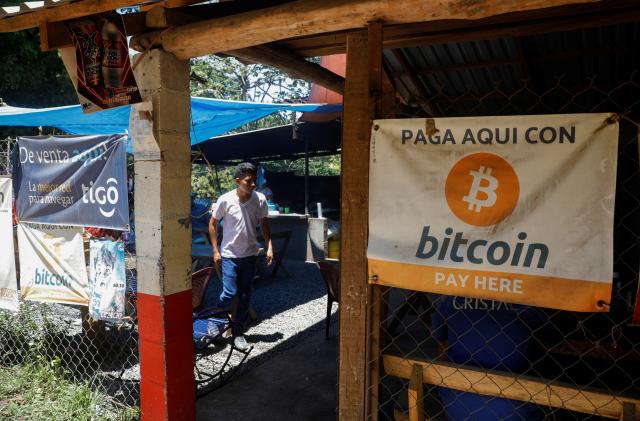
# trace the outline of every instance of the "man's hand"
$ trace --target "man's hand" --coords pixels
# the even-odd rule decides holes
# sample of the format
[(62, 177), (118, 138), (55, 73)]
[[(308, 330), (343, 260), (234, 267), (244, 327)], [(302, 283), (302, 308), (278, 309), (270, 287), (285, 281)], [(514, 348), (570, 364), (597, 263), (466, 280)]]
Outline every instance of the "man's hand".
[(267, 266), (270, 266), (272, 264), (273, 260), (273, 251), (271, 247), (267, 249), (266, 256), (266, 262)]
[(219, 270), (221, 269), (221, 256), (220, 254), (216, 249), (213, 253), (213, 262), (218, 271)]

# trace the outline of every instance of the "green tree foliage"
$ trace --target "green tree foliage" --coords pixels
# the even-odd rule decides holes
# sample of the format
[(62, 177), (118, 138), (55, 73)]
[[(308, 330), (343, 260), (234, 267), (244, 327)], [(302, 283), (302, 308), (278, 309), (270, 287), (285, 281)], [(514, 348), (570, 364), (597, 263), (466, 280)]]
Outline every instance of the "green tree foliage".
[[(292, 79), (275, 69), (259, 64), (244, 65), (234, 58), (228, 57), (207, 56), (191, 60), (191, 94), (197, 96), (231, 100), (280, 103), (285, 102), (304, 102), (310, 93), (310, 83), (300, 80)], [(292, 120), (289, 113), (275, 113), (258, 121), (250, 123), (233, 131), (240, 132), (287, 124)]]
[[(0, 34), (0, 97), (7, 105), (23, 107), (44, 107), (76, 104), (78, 102), (75, 91), (57, 51), (41, 52), (38, 28), (16, 32)], [(18, 135), (33, 135), (38, 133), (38, 128), (16, 127), (0, 127), (0, 140), (9, 136), (14, 137)], [(0, 6), (6, 6), (19, 3), (19, 0), (0, 0)]]
[[(309, 158), (309, 175), (313, 176), (340, 175), (341, 161), (339, 155), (331, 155), (333, 156), (315, 157)], [(265, 162), (262, 164), (267, 171), (276, 172), (292, 172), (299, 176), (303, 176), (305, 171), (305, 159), (298, 159), (296, 160), (285, 160)]]
[(56, 51), (46, 52), (41, 52), (38, 29), (32, 29), (13, 33), (0, 33), (0, 75), (0, 96), (8, 105), (27, 107), (40, 107), (69, 105), (78, 103), (75, 91), (60, 57)]
[[(0, 96), (8, 105), (26, 107), (41, 107), (77, 104), (77, 96), (60, 57), (56, 51), (40, 52), (38, 28), (18, 32), (0, 34)], [(290, 78), (275, 69), (257, 64), (245, 65), (230, 57), (207, 56), (191, 60), (191, 94), (195, 96), (258, 102), (304, 102), (309, 95), (310, 87), (309, 82)], [(234, 185), (232, 168), (219, 168), (217, 178), (214, 172), (205, 166), (193, 165), (192, 190), (197, 196), (214, 198), (222, 191), (230, 190)], [(310, 159), (310, 174), (315, 175), (340, 174), (340, 157), (321, 157)], [(283, 112), (274, 114), (234, 130), (239, 132), (288, 124), (292, 121), (292, 114)], [(293, 161), (275, 161), (264, 164), (269, 171), (293, 171), (301, 175), (304, 171), (304, 159)], [(0, 140), (8, 136), (37, 134), (37, 128), (12, 128), (0, 127)], [(2, 6), (17, 4), (21, 0), (0, 0)]]
[[(245, 65), (233, 58), (223, 58), (215, 56), (208, 56), (191, 60), (191, 94), (197, 96), (233, 100), (261, 102), (304, 102), (310, 93), (310, 83), (300, 80), (292, 79), (275, 69), (261, 65)], [(195, 164), (192, 170), (192, 191), (196, 196), (214, 199), (221, 193), (232, 189), (235, 185), (232, 167), (219, 167), (216, 174), (213, 168)], [(309, 171), (311, 175), (340, 175), (340, 156), (335, 156), (310, 158)], [(232, 131), (236, 133), (281, 125), (290, 124), (293, 116), (289, 113), (275, 113), (260, 120), (248, 124)], [(261, 163), (268, 171), (279, 172), (293, 172), (297, 175), (304, 175), (304, 159), (292, 160), (272, 161)]]
[(275, 69), (259, 64), (244, 65), (234, 58), (228, 57), (207, 56), (191, 59), (191, 93), (196, 96), (211, 97), (221, 99), (261, 102), (300, 102), (305, 100), (309, 93), (310, 83), (301, 80), (292, 79)]

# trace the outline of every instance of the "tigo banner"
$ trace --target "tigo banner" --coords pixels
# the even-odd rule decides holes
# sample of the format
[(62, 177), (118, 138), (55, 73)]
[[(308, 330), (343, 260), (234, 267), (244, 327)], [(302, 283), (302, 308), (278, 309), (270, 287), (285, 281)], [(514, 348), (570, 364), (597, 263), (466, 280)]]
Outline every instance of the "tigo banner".
[(90, 243), (90, 267), (89, 276), (90, 294), (89, 313), (91, 317), (97, 320), (118, 320), (125, 316), (125, 298), (126, 282), (124, 248), (124, 243), (120, 241), (103, 240), (91, 238)]
[(575, 311), (605, 311), (610, 300), (613, 265), (613, 226), (618, 135), (618, 125), (610, 114), (557, 115), (389, 120), (374, 121), (370, 155), (370, 195), (368, 260), (371, 283), (444, 294), (487, 299)]
[(18, 296), (16, 274), (15, 261), (14, 240), (12, 218), (12, 183), (11, 178), (0, 176), (0, 244), (2, 244), (2, 252), (0, 252), (0, 308), (13, 311), (18, 310)]
[(20, 281), (22, 298), (26, 300), (88, 305), (88, 284), (81, 228), (21, 223), (18, 227), (18, 240), (20, 267)]
[(16, 193), (16, 204), (18, 220), (22, 222), (97, 227), (112, 229), (127, 230), (129, 220), (126, 169), (126, 135), (91, 135), (93, 136), (37, 137), (18, 137), (18, 142), (14, 154), (14, 186)]

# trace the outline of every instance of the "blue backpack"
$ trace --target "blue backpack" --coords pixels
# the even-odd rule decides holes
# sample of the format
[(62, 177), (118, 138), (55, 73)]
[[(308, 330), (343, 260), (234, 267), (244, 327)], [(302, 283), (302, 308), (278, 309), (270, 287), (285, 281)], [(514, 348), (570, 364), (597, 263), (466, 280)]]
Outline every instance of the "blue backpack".
[(229, 321), (225, 314), (217, 311), (210, 311), (213, 309), (206, 309), (197, 313), (194, 313), (193, 324), (193, 338), (196, 350), (201, 350), (205, 348), (225, 331), (229, 328)]

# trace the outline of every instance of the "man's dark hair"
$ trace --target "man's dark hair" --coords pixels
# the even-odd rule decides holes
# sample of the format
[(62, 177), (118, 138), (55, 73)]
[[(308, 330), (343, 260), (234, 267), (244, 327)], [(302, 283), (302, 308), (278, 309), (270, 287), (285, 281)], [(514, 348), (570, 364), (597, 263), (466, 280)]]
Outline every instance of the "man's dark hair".
[(235, 173), (234, 177), (237, 178), (243, 178), (249, 175), (251, 176), (255, 176), (257, 174), (257, 170), (256, 166), (252, 164), (247, 162), (244, 162), (238, 165), (237, 165), (235, 169)]

